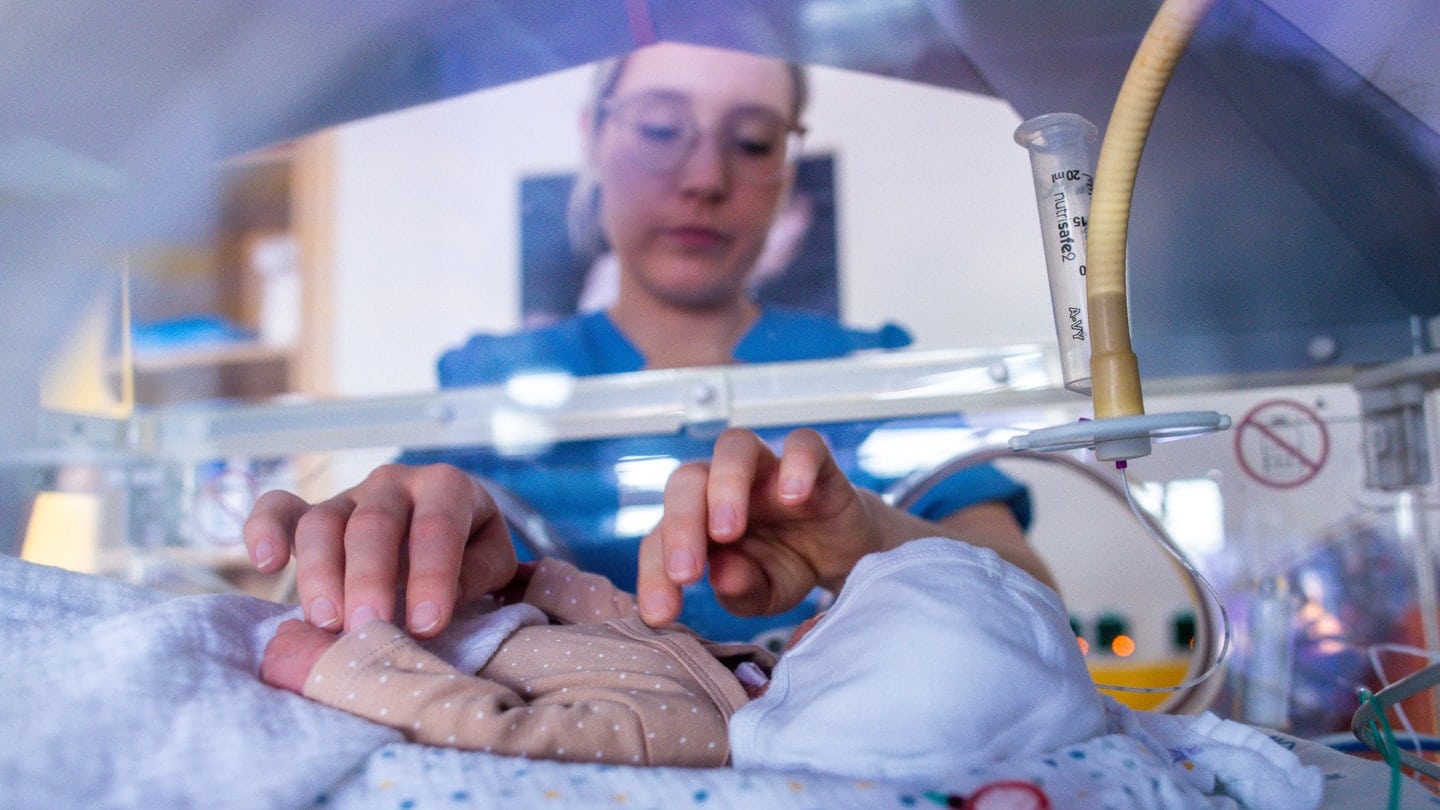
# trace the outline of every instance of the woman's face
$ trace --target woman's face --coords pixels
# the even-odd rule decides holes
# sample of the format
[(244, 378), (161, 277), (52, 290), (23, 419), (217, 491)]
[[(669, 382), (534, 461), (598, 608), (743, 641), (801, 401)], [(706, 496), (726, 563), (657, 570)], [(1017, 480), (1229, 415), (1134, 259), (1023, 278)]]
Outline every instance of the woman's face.
[[(621, 296), (647, 295), (667, 305), (695, 309), (722, 307), (743, 294), (745, 278), (759, 256), (772, 220), (794, 177), (788, 162), (772, 179), (755, 181), (755, 146), (774, 137), (775, 128), (793, 126), (793, 81), (784, 63), (752, 55), (665, 42), (632, 53), (622, 69), (591, 147), (600, 190), (600, 221), (622, 267)], [(688, 125), (698, 132), (688, 149), (676, 148), (673, 161), (656, 161), (656, 137), (673, 138)]]

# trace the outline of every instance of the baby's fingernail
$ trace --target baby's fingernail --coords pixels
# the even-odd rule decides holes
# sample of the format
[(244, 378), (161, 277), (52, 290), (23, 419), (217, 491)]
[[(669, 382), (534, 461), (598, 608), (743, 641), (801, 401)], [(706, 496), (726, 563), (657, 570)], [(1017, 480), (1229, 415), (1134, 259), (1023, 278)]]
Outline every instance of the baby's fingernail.
[(357, 628), (370, 621), (377, 619), (378, 615), (374, 609), (367, 605), (361, 605), (353, 610), (350, 614), (348, 623), (348, 627), (352, 629)]
[(734, 509), (729, 503), (722, 503), (713, 510), (710, 519), (711, 526), (710, 531), (712, 535), (727, 536), (732, 533), (736, 524), (736, 514)]
[(672, 577), (687, 578), (693, 574), (695, 563), (694, 555), (687, 550), (676, 550), (666, 556), (666, 572)]
[(333, 601), (325, 597), (319, 597), (311, 602), (309, 613), (309, 619), (312, 624), (323, 629), (330, 629), (338, 623), (339, 615)]
[(802, 483), (798, 478), (791, 477), (783, 480), (780, 489), (780, 494), (783, 499), (792, 500), (801, 497), (804, 491), (804, 487)]
[(252, 560), (257, 569), (263, 569), (269, 566), (274, 560), (276, 555), (274, 544), (267, 540), (261, 540), (256, 546), (253, 552)]
[(410, 628), (413, 633), (424, 633), (430, 631), (440, 622), (440, 609), (435, 603), (427, 601), (419, 604), (412, 610), (410, 617)]

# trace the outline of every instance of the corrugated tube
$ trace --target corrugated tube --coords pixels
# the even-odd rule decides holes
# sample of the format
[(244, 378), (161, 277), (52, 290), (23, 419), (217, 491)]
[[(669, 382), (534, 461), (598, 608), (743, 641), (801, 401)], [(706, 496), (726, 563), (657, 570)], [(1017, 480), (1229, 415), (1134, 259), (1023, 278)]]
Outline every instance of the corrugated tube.
[(1157, 107), (1177, 63), (1199, 24), (1215, 0), (1165, 0), (1145, 35), (1125, 77), (1108, 125), (1097, 162), (1088, 231), (1087, 305), (1092, 345), (1091, 368), (1095, 418), (1108, 418), (1144, 414), (1137, 359), (1131, 346), (1126, 294), (1126, 244), (1129, 214), (1139, 160)]

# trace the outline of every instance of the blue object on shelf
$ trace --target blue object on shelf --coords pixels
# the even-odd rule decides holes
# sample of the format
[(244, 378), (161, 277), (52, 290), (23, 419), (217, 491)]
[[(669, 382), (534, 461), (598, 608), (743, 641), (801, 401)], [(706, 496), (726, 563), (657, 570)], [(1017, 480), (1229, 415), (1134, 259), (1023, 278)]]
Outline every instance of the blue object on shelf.
[(136, 324), (132, 331), (132, 345), (137, 352), (152, 352), (243, 342), (255, 339), (255, 333), (217, 315), (197, 315), (170, 319), (149, 324)]

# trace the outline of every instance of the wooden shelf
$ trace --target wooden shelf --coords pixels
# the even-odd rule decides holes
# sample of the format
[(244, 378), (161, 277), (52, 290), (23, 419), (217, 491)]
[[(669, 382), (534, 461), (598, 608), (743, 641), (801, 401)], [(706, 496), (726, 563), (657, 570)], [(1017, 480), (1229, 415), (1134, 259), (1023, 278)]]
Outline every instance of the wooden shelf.
[(162, 373), (206, 367), (275, 362), (288, 362), (294, 353), (293, 347), (253, 342), (241, 342), (135, 353), (134, 368), (137, 373)]
[(174, 334), (175, 343), (137, 342), (128, 371), (112, 366), (111, 374), (130, 372), (133, 378), (136, 404), (151, 405), (217, 400), (260, 401), (308, 390), (319, 375), (314, 370), (325, 361), (310, 345), (316, 319), (323, 318), (324, 273), (311, 273), (310, 265), (326, 256), (310, 232), (323, 223), (328, 204), (328, 141), (303, 139), (227, 159), (215, 167), (217, 200), (213, 236), (204, 244), (160, 253), (164, 259), (144, 268), (132, 284), (131, 317), (137, 323), (163, 324), (191, 319), (210, 319), (228, 328), (218, 333)]

